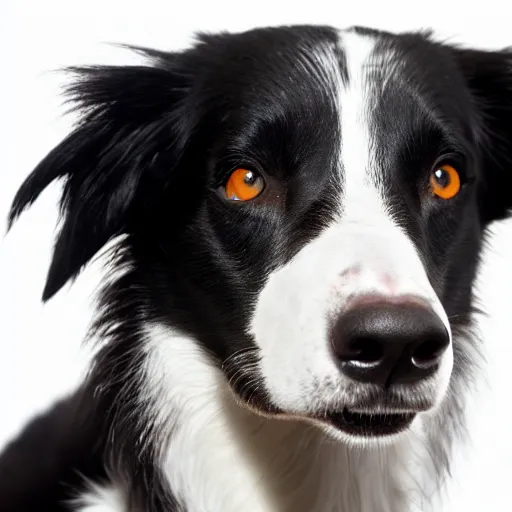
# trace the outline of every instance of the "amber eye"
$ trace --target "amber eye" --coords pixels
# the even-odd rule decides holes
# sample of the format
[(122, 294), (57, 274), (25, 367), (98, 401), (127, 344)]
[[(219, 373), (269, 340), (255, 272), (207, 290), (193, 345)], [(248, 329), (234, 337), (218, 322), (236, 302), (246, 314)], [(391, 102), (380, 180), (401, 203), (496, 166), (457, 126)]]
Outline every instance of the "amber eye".
[(430, 177), (430, 184), (433, 194), (443, 199), (450, 199), (456, 196), (459, 192), (461, 188), (461, 181), (460, 176), (456, 169), (450, 165), (442, 165), (433, 172)]
[(227, 199), (235, 201), (247, 201), (255, 198), (264, 190), (264, 181), (262, 177), (254, 171), (241, 168), (237, 168), (230, 176), (225, 186), (225, 191)]

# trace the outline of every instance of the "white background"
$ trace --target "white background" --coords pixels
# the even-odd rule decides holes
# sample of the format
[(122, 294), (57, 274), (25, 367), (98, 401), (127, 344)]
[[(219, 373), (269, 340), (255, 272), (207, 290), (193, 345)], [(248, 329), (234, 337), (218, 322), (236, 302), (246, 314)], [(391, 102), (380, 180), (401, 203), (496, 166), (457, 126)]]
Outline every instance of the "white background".
[[(72, 119), (61, 117), (64, 111), (58, 93), (65, 78), (54, 71), (64, 65), (91, 63), (125, 63), (133, 61), (133, 57), (104, 43), (119, 42), (174, 49), (189, 45), (194, 31), (240, 30), (260, 25), (303, 23), (322, 23), (343, 27), (356, 24), (392, 30), (405, 30), (432, 27), (441, 38), (489, 48), (512, 45), (511, 14), (506, 1), (487, 0), (473, 4), (460, 0), (450, 2), (338, 1), (281, 2), (264, 0), (245, 2), (209, 1), (90, 1), (86, 2), (2, 0), (0, 7), (1, 66), (0, 123), (0, 218), (5, 218), (12, 197), (22, 180), (38, 161), (67, 133)], [(91, 354), (80, 345), (92, 313), (92, 295), (100, 279), (100, 261), (87, 269), (72, 287), (67, 287), (44, 307), (40, 301), (57, 217), (55, 206), (60, 186), (53, 185), (0, 243), (0, 447), (15, 434), (26, 419), (75, 386), (87, 365)], [(456, 512), (509, 510), (512, 487), (512, 381), (509, 366), (512, 362), (511, 307), (509, 292), (512, 288), (512, 224), (506, 222), (499, 225), (484, 258), (479, 288), (481, 300), (490, 316), (481, 323), (489, 360), (484, 384), (473, 408), (470, 425), (474, 445), (457, 461), (451, 503), (445, 511)]]

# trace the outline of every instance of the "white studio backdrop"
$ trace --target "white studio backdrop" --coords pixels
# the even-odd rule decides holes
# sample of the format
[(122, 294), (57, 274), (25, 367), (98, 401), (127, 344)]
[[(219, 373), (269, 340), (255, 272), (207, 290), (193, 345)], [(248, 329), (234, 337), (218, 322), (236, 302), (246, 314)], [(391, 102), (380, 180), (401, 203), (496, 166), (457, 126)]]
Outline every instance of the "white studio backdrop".
[[(0, 143), (2, 168), (0, 172), (0, 218), (5, 220), (10, 202), (19, 184), (44, 155), (67, 134), (72, 122), (72, 117), (61, 117), (65, 110), (59, 95), (65, 76), (55, 71), (66, 65), (101, 63), (120, 64), (138, 62), (139, 58), (106, 43), (128, 43), (174, 50), (190, 45), (195, 31), (241, 30), (267, 25), (306, 23), (335, 25), (341, 28), (356, 24), (396, 31), (430, 28), (442, 39), (485, 48), (496, 48), (512, 45), (511, 10), (507, 1), (489, 0), (475, 4), (434, 0), (420, 4), (410, 1), (341, 1), (285, 2), (262, 0), (257, 2), (199, 1), (153, 1), (91, 0), (87, 2), (2, 0), (0, 7), (1, 94)], [(6, 236), (0, 237), (0, 448), (17, 433), (26, 420), (80, 383), (92, 352), (81, 344), (92, 315), (92, 298), (101, 278), (101, 259), (97, 261), (80, 276), (72, 287), (68, 286), (44, 307), (40, 301), (57, 220), (56, 204), (60, 188), (54, 183)], [(457, 458), (451, 501), (445, 512), (501, 511), (510, 510), (512, 451), (512, 383), (510, 365), (512, 361), (512, 302), (508, 291), (512, 289), (512, 222), (504, 222), (495, 228), (483, 261), (478, 295), (489, 316), (480, 325), (488, 356), (486, 376), (474, 406), (469, 426), (474, 444)]]

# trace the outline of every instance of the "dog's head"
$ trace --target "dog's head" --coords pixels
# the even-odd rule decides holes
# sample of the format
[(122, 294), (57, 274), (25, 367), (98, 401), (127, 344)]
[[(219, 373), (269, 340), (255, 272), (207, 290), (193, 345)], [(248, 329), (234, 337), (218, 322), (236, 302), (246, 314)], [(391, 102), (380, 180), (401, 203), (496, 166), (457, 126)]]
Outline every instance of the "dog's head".
[(131, 312), (142, 320), (164, 322), (190, 335), (214, 358), (241, 403), (264, 415), (305, 418), (348, 438), (389, 436), (408, 428), (416, 415), (440, 405), (464, 359), (464, 342), (456, 333), (470, 321), (472, 290), (484, 230), (491, 221), (505, 217), (512, 204), (512, 53), (465, 50), (433, 42), (425, 33), (396, 35), (359, 29), (342, 32), (322, 27), (294, 27), (257, 30), (235, 35), (202, 36), (197, 46), (178, 54), (142, 50), (151, 64), (133, 67), (95, 67), (78, 69), (69, 91), (82, 113), (81, 122), (39, 165), (19, 190), (12, 208), (10, 223), (52, 180), (64, 177), (63, 220), (43, 297), (49, 299), (111, 239), (122, 234), (133, 268), (125, 296), (136, 293), (143, 297), (143, 310)]

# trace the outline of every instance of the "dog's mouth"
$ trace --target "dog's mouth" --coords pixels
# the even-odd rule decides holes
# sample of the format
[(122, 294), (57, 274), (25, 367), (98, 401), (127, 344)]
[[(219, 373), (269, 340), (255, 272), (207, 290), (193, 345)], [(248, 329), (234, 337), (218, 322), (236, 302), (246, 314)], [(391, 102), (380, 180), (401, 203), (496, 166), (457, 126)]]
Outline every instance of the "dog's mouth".
[[(408, 429), (418, 413), (430, 409), (431, 405), (427, 400), (413, 404), (403, 402), (401, 406), (395, 403), (395, 408), (390, 409), (381, 402), (390, 402), (393, 397), (379, 395), (368, 403), (362, 404), (358, 408), (346, 407), (335, 410), (329, 410), (324, 413), (316, 413), (312, 411), (308, 413), (288, 412), (275, 406), (266, 394), (259, 389), (252, 390), (250, 396), (246, 396), (251, 387), (247, 385), (243, 386), (244, 379), (237, 379), (234, 394), (242, 406), (259, 415), (270, 418), (297, 419), (312, 421), (317, 424), (327, 425), (342, 433), (355, 438), (379, 438), (396, 435)], [(394, 402), (400, 401), (395, 398)]]
[(250, 402), (243, 400), (242, 404), (258, 414), (267, 417), (310, 420), (318, 423), (330, 426), (340, 432), (353, 437), (366, 438), (379, 438), (396, 435), (408, 429), (419, 412), (428, 409), (428, 407), (415, 408), (417, 412), (391, 410), (387, 411), (381, 408), (374, 410), (357, 410), (346, 407), (337, 411), (330, 411), (320, 414), (306, 414), (288, 413), (273, 406), (268, 400), (262, 399), (258, 401), (253, 398)]
[(397, 434), (407, 429), (413, 421), (416, 415), (415, 413), (406, 412), (402, 413), (367, 413), (351, 411), (345, 407), (342, 412), (331, 412), (318, 419), (344, 433), (352, 436), (363, 437), (383, 437)]

